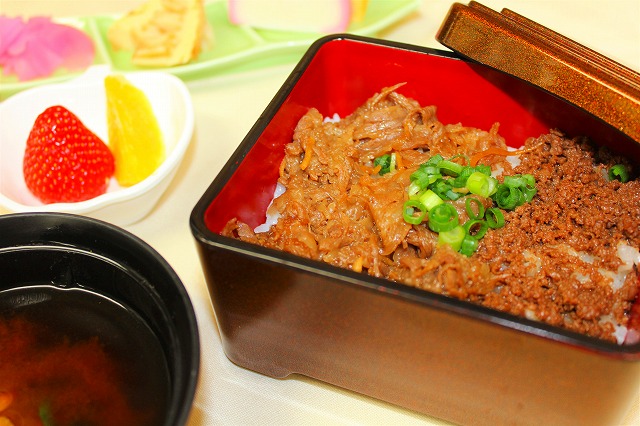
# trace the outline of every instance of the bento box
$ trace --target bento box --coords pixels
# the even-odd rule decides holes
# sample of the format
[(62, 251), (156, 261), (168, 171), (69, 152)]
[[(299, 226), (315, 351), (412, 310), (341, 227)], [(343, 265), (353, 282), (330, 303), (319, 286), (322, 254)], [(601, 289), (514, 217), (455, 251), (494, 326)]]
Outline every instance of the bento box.
[(460, 424), (553, 424), (598, 425), (619, 424), (637, 396), (640, 373), (640, 343), (619, 345), (372, 276), (220, 235), (227, 222), (236, 217), (253, 227), (265, 222), (265, 212), (273, 197), (286, 144), (290, 142), (298, 120), (313, 106), (326, 116), (346, 116), (381, 89), (404, 81), (403, 93), (425, 105), (437, 105), (440, 121), (484, 128), (500, 121), (500, 133), (511, 147), (520, 147), (526, 139), (559, 127), (568, 133), (579, 132), (632, 158), (640, 158), (638, 143), (583, 111), (519, 79), (460, 58), (449, 52), (357, 36), (331, 35), (314, 43), (192, 211), (190, 224), (198, 248), (225, 353), (235, 364), (277, 379), (297, 373), (388, 402)]

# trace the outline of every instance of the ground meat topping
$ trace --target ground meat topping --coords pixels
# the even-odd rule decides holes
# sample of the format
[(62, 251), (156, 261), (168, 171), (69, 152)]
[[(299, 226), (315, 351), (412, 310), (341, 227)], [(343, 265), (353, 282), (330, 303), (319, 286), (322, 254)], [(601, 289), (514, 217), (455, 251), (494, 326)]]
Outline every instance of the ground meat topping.
[[(223, 234), (431, 291), (607, 340), (622, 342), (632, 306), (638, 295), (638, 271), (640, 239), (640, 179), (624, 183), (606, 178), (608, 168), (619, 162), (631, 167), (628, 161), (592, 144), (585, 138), (569, 139), (557, 131), (528, 141), (515, 163), (499, 155), (484, 156), (481, 161), (504, 175), (531, 174), (536, 178), (538, 192), (532, 201), (505, 213), (505, 227), (487, 232), (473, 256), (467, 257), (437, 243), (437, 235), (424, 225), (410, 225), (403, 220), (402, 211), (410, 174), (434, 154), (469, 156), (492, 148), (507, 149), (496, 123), (489, 131), (438, 122), (435, 106), (424, 107), (396, 92), (400, 85), (384, 89), (347, 117), (335, 122), (326, 120), (313, 108), (299, 121), (280, 167), (280, 183), (287, 191), (274, 200), (268, 212), (279, 217), (267, 232), (255, 232), (236, 220), (229, 221)], [(397, 165), (395, 172), (379, 176), (372, 165), (376, 156), (395, 152)]]

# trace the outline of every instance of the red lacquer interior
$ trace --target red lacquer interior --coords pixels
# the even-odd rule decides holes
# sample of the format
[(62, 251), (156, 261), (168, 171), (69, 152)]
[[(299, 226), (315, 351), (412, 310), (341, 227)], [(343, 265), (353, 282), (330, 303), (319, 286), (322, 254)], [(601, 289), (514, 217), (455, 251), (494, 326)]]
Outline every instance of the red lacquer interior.
[(488, 130), (494, 122), (500, 122), (500, 133), (511, 147), (520, 147), (528, 137), (536, 137), (554, 128), (559, 128), (572, 135), (585, 134), (602, 143), (638, 155), (640, 146), (582, 111), (524, 82), (485, 67), (438, 54), (356, 40), (337, 38), (320, 45), (317, 51), (307, 53), (313, 56), (309, 64), (294, 84), (291, 93), (281, 105), (272, 111), (266, 111), (263, 118), (269, 121), (264, 131), (254, 130), (246, 138), (256, 142), (212, 201), (205, 215), (205, 223), (212, 232), (218, 233), (230, 219), (236, 217), (254, 227), (264, 222), (266, 208), (272, 198), (278, 175), (278, 168), (284, 153), (284, 145), (290, 141), (297, 121), (309, 108), (314, 107), (327, 117), (336, 113), (344, 117), (382, 88), (402, 82), (407, 82), (398, 91), (404, 95), (415, 99), (423, 105), (437, 105), (439, 119), (444, 123), (456, 123)]

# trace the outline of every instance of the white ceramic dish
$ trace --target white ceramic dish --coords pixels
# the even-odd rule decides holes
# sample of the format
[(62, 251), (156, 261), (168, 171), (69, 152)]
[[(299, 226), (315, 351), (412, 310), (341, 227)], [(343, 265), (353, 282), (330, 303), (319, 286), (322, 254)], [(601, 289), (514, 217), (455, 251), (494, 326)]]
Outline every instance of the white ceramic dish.
[(104, 79), (111, 71), (108, 66), (97, 66), (89, 69), (79, 77), (64, 83), (40, 86), (15, 95), (0, 104), (0, 116), (5, 124), (0, 127), (0, 210), (11, 212), (32, 212), (51, 211), (86, 215), (122, 226), (136, 222), (149, 213), (171, 181), (191, 140), (194, 126), (194, 116), (190, 95), (184, 83), (178, 78), (168, 73), (157, 71), (126, 73), (126, 79), (145, 92), (150, 101), (162, 131), (166, 148), (166, 159), (153, 174), (141, 182), (130, 187), (120, 187), (113, 177), (106, 193), (89, 200), (75, 203), (43, 204), (31, 194), (26, 185), (22, 170), (23, 157), (27, 138), (37, 116), (49, 106), (62, 105), (77, 115), (82, 122), (104, 141), (108, 141)]

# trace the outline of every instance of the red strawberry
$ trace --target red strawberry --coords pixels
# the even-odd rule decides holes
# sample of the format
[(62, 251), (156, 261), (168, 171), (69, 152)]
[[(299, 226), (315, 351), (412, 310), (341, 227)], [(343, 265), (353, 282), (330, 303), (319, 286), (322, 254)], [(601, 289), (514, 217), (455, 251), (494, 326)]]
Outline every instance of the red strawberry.
[(113, 155), (105, 143), (85, 126), (74, 114), (62, 106), (51, 106), (38, 116), (32, 128), (27, 141), (23, 164), (24, 176), (28, 189), (44, 203), (67, 202), (77, 202), (95, 197), (105, 192), (115, 168)]

